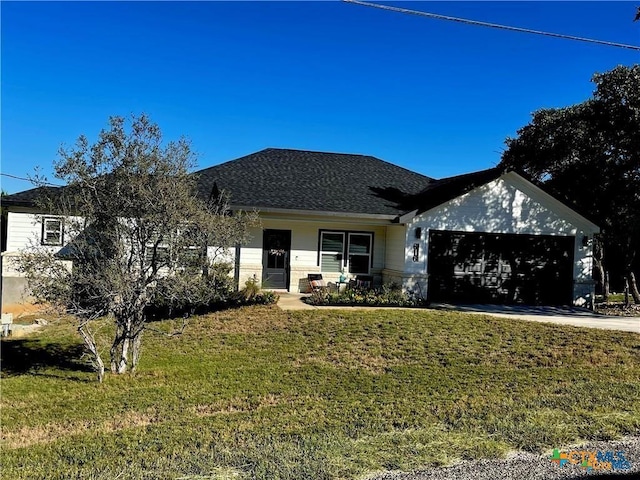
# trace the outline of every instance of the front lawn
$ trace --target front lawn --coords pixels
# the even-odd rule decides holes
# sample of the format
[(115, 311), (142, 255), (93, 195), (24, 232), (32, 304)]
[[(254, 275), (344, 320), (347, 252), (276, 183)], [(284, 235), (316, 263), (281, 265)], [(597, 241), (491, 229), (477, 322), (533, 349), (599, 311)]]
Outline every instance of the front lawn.
[[(99, 385), (85, 365), (72, 324), (60, 320), (29, 338), (2, 341), (2, 478), (162, 479), (231, 478), (288, 479), (355, 478), (367, 472), (445, 464), (457, 459), (501, 456), (511, 449), (538, 451), (585, 439), (608, 439), (640, 431), (640, 335), (583, 329), (448, 312), (412, 310), (353, 311), (341, 310), (284, 312), (273, 306), (254, 306), (194, 318), (183, 335), (169, 338), (152, 332), (145, 333), (140, 371), (132, 376), (109, 376)], [(170, 331), (172, 321), (154, 323), (154, 328)], [(104, 325), (105, 348), (109, 327)]]

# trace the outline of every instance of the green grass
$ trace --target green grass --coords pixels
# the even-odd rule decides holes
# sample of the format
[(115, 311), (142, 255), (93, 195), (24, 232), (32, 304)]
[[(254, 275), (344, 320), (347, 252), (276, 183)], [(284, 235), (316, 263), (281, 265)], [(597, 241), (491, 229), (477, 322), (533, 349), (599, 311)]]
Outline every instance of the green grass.
[[(640, 335), (548, 325), (449, 312), (384, 310), (376, 311), (339, 310), (288, 312), (264, 305), (193, 318), (184, 335), (170, 338), (151, 332), (145, 334), (140, 370), (136, 375), (109, 376), (99, 385), (83, 363), (72, 323), (59, 321), (31, 338), (2, 341), (2, 478), (163, 479), (230, 478), (299, 479), (357, 478), (364, 474), (387, 469), (409, 469), (449, 463), (457, 459), (501, 456), (513, 449), (539, 451), (586, 439), (608, 439), (640, 432)], [(154, 324), (157, 329), (171, 330), (171, 321)], [(109, 325), (100, 332), (107, 350)]]
[[(612, 303), (623, 302), (625, 297), (624, 293), (611, 293), (608, 297), (608, 302)], [(603, 298), (600, 294), (596, 296), (596, 301), (598, 301), (602, 302)], [(629, 299), (631, 303), (633, 303), (633, 299), (630, 293), (629, 295)]]

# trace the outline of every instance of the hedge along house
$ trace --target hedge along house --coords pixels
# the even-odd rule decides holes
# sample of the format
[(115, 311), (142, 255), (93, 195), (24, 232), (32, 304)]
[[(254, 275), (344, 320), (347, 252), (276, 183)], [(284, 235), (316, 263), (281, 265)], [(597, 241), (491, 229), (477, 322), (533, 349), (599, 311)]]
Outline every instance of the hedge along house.
[[(307, 274), (320, 272), (327, 282), (337, 281), (343, 271), (349, 278), (359, 274), (373, 275), (375, 284), (396, 283), (433, 301), (544, 304), (587, 304), (593, 295), (592, 268), (592, 238), (599, 230), (597, 226), (515, 172), (493, 169), (437, 180), (369, 156), (271, 148), (197, 172), (199, 194), (206, 199), (215, 188), (229, 192), (232, 210), (259, 210), (262, 226), (253, 230), (251, 242), (235, 249), (235, 277), (240, 285), (254, 276), (267, 288), (298, 292), (307, 290)], [(19, 301), (25, 283), (5, 261), (28, 246), (29, 240), (38, 235), (43, 248), (61, 248), (65, 241), (63, 224), (55, 217), (37, 217), (33, 208), (34, 189), (3, 198), (3, 208), (7, 209), (7, 249), (3, 254), (3, 305)]]

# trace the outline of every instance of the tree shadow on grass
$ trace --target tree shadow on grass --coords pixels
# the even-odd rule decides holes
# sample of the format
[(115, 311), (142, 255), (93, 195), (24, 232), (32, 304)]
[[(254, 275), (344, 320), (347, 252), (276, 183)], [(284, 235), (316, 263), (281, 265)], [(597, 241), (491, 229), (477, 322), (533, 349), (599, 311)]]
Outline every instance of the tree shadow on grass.
[(93, 367), (81, 359), (84, 350), (82, 345), (62, 345), (45, 343), (32, 339), (25, 338), (4, 340), (3, 339), (0, 354), (2, 377), (20, 375), (25, 373), (46, 375), (43, 370), (52, 368), (59, 370), (79, 372), (93, 372)]

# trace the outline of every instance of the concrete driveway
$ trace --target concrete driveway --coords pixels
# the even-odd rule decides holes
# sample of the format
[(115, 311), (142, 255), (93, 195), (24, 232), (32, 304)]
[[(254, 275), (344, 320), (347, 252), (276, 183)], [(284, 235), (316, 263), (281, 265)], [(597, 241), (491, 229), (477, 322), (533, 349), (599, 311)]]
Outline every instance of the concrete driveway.
[(611, 330), (615, 330), (640, 333), (640, 317), (628, 317), (601, 315), (584, 308), (570, 307), (537, 307), (513, 305), (467, 305), (431, 304), (431, 308), (441, 310), (451, 310), (469, 313), (479, 314), (541, 322)]

